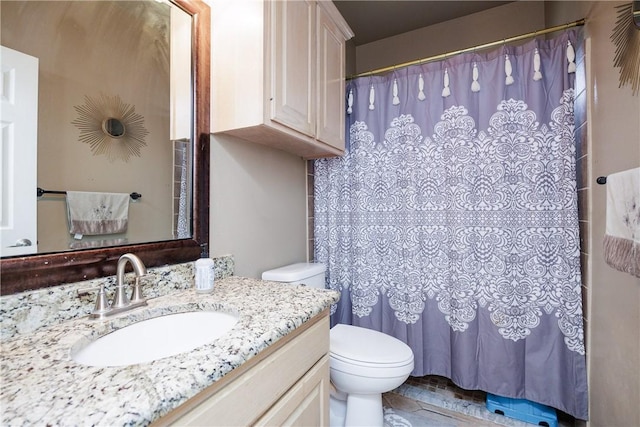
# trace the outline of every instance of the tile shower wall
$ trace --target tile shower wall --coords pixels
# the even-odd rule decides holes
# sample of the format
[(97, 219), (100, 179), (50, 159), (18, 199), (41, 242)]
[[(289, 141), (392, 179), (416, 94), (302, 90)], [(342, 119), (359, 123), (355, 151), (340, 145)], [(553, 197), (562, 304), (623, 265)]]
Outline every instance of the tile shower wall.
[(314, 248), (314, 160), (307, 160), (307, 198), (308, 220), (308, 261), (311, 262), (315, 261)]
[[(189, 207), (181, 206), (180, 202), (183, 189), (191, 187), (189, 168), (187, 159), (191, 158), (190, 139), (182, 139), (172, 141), (174, 146), (173, 188), (173, 238), (182, 238), (185, 236), (181, 236), (179, 224), (181, 210), (186, 213), (190, 212)], [(190, 224), (189, 218), (185, 218), (184, 221)], [(186, 182), (183, 182), (183, 176), (184, 178)], [(184, 196), (189, 197), (188, 194)]]
[(585, 346), (587, 345), (586, 341), (588, 324), (589, 264), (589, 176), (589, 151), (587, 133), (588, 129), (587, 118), (587, 101), (586, 78), (585, 43), (576, 47), (576, 69), (574, 112), (574, 135), (576, 143), (576, 163), (578, 199), (578, 211), (580, 231), (580, 238), (582, 290), (583, 317), (585, 333)]
[[(587, 98), (588, 94), (586, 88), (587, 75), (586, 64), (586, 43), (584, 42), (576, 48), (576, 70), (574, 112), (574, 134), (576, 146), (576, 172), (578, 199), (578, 212), (580, 232), (580, 259), (581, 265), (583, 324), (584, 332), (585, 348), (589, 348), (587, 340), (589, 323), (588, 314), (588, 299), (590, 282), (589, 265), (590, 254), (589, 244), (590, 240), (589, 231), (590, 227), (589, 220), (589, 153), (587, 113)], [(585, 426), (586, 422), (582, 420), (574, 420), (573, 425), (577, 427)]]

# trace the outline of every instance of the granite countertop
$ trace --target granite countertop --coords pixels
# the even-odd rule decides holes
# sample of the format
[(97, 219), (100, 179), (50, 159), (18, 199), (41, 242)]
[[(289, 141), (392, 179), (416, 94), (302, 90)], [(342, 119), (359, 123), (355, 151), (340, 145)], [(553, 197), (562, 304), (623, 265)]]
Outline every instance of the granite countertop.
[[(140, 308), (111, 319), (91, 320), (85, 317), (70, 320), (4, 341), (1, 348), (0, 405), (3, 425), (145, 425), (166, 414), (252, 357), (318, 314), (338, 300), (338, 292), (238, 277), (230, 277), (216, 282), (213, 294), (197, 294), (191, 289), (148, 300), (148, 307)], [(70, 358), (70, 349), (79, 342), (91, 340), (131, 323), (160, 315), (195, 310), (218, 310), (238, 314), (240, 320), (228, 333), (213, 342), (189, 352), (143, 364), (120, 367), (91, 367), (78, 364)]]

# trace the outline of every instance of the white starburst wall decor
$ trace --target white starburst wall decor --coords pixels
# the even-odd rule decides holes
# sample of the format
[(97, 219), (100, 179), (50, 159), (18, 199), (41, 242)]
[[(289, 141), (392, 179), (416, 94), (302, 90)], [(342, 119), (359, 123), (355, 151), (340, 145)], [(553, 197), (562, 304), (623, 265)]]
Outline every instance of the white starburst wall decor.
[(77, 118), (71, 122), (80, 130), (79, 141), (89, 145), (94, 156), (105, 155), (111, 163), (118, 159), (128, 162), (131, 156), (141, 157), (141, 148), (146, 146), (145, 138), (149, 133), (144, 124), (144, 117), (136, 112), (134, 106), (123, 102), (118, 95), (110, 96), (101, 93), (97, 99), (85, 95), (85, 103), (74, 107), (78, 114)]

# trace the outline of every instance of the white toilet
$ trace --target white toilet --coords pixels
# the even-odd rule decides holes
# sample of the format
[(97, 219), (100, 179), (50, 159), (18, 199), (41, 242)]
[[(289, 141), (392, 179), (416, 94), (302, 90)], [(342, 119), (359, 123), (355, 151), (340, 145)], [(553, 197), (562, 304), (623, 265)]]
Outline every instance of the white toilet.
[[(412, 351), (405, 343), (389, 335), (369, 329), (348, 325), (338, 324), (330, 330), (330, 379), (336, 390), (332, 391), (330, 398), (330, 421), (332, 427), (343, 426), (383, 426), (382, 394), (399, 386), (407, 379), (414, 366), (414, 359)], [(263, 272), (262, 276), (263, 280), (300, 284), (318, 288), (325, 288), (325, 265), (318, 263), (298, 263)]]

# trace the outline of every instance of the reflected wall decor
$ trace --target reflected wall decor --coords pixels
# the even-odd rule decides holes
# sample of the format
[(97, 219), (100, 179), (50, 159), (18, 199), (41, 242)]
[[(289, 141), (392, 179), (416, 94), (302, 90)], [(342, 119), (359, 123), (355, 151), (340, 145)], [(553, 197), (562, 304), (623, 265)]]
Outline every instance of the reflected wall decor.
[(135, 106), (123, 102), (118, 95), (112, 96), (101, 94), (97, 99), (85, 95), (85, 104), (74, 106), (79, 116), (71, 123), (80, 129), (79, 141), (90, 145), (93, 155), (105, 155), (111, 163), (118, 159), (128, 162), (131, 156), (141, 157), (141, 148), (146, 146), (145, 138), (149, 133), (144, 125), (144, 117), (135, 112)]

